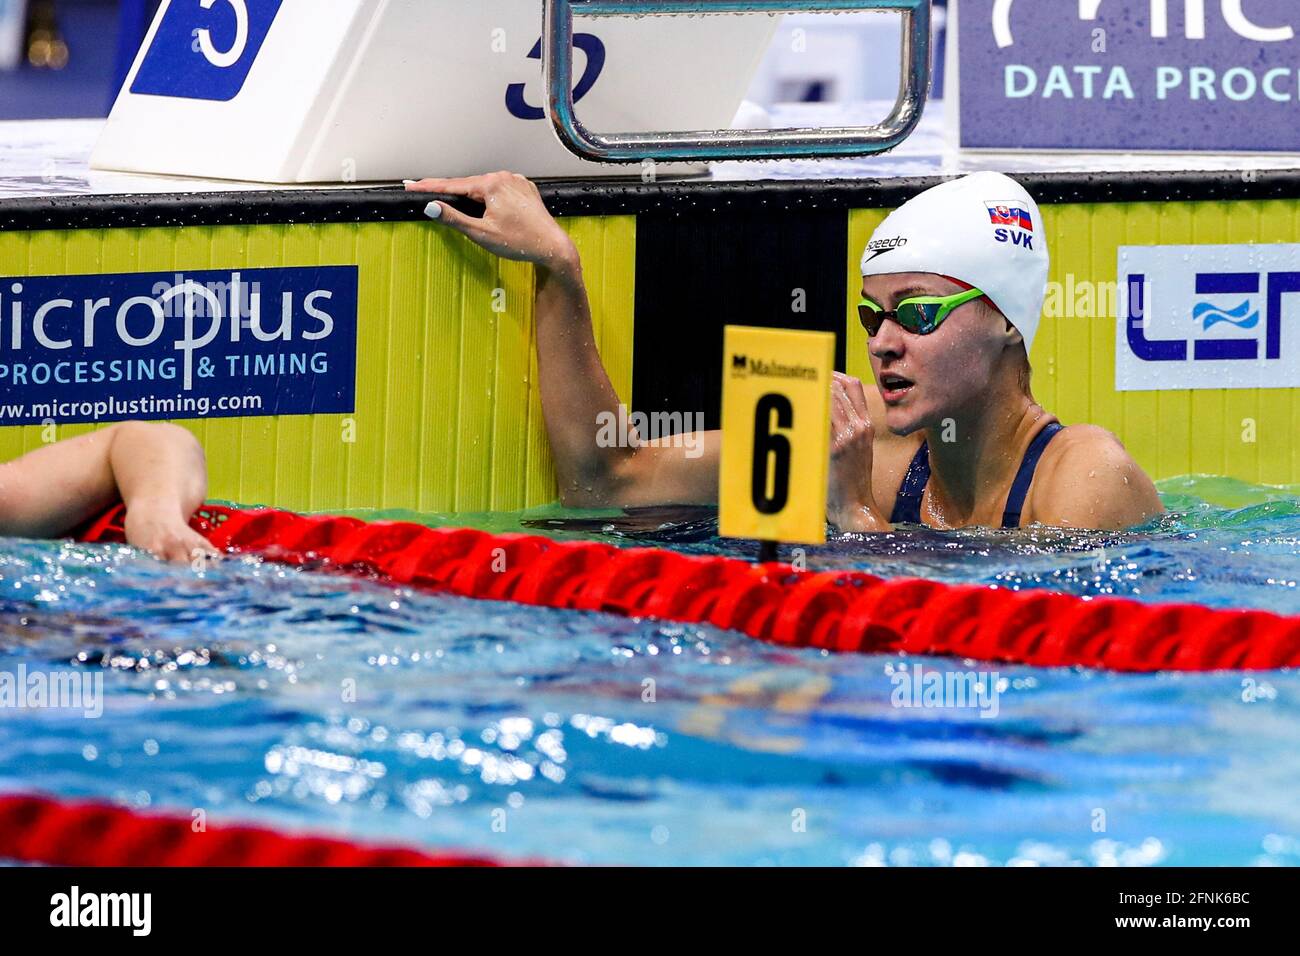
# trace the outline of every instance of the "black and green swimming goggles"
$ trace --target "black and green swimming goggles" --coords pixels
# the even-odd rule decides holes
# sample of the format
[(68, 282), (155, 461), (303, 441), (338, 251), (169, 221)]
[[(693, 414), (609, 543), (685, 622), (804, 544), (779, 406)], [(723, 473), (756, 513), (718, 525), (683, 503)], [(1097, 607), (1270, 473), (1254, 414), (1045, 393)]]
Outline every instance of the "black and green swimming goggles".
[(860, 319), (869, 336), (876, 336), (886, 319), (892, 319), (905, 330), (920, 335), (928, 335), (937, 329), (953, 310), (966, 303), (982, 297), (984, 293), (975, 287), (950, 296), (923, 296), (907, 298), (897, 304), (895, 310), (888, 311), (864, 296), (858, 306)]

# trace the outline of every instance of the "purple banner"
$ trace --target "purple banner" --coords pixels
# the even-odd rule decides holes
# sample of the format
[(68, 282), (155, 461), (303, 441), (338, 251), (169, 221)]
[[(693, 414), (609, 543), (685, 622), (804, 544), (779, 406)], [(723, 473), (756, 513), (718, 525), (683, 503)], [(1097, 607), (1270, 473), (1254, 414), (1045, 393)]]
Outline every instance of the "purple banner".
[(971, 148), (1150, 150), (1175, 151), (1300, 151), (1300, 2), (1296, 0), (960, 0), (958, 8), (961, 146)]

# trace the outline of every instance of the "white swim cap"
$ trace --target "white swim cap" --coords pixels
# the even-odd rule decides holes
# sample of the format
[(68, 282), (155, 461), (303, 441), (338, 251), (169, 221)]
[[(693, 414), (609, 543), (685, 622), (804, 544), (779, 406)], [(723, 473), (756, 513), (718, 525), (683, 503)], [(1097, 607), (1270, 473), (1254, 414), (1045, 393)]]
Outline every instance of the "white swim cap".
[(980, 172), (927, 189), (888, 216), (876, 230), (864, 252), (861, 265), (863, 276), (919, 272), (948, 276), (982, 290), (1022, 335), (1028, 353), (1039, 325), (1048, 279), (1049, 254), (1039, 206), (1022, 186), (1002, 173)]

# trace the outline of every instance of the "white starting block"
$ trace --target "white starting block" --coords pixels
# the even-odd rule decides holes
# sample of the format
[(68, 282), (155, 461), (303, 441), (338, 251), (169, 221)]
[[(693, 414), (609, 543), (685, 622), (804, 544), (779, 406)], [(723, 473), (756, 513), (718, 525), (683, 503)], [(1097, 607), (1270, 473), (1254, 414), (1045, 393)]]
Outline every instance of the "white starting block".
[[(560, 145), (543, 111), (545, 91), (541, 53), (543, 0), (164, 0), (93, 154), (93, 168), (278, 183), (382, 181), (425, 176), (461, 176), (508, 168), (532, 177), (640, 175), (640, 168), (582, 161)], [(591, 130), (629, 132), (728, 128), (779, 24), (777, 16), (750, 14), (708, 17), (574, 18), (577, 111)], [(657, 167), (661, 173), (701, 168), (679, 164)]]

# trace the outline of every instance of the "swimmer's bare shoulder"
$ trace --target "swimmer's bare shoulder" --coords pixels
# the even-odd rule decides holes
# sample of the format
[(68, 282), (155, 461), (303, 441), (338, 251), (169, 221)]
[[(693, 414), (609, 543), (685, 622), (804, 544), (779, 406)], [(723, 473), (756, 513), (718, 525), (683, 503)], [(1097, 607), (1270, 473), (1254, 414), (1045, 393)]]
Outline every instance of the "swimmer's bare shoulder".
[(1118, 530), (1141, 524), (1164, 511), (1154, 484), (1113, 433), (1097, 426), (1081, 424), (1067, 427), (1051, 441), (1044, 452), (1030, 489), (1023, 524)]

